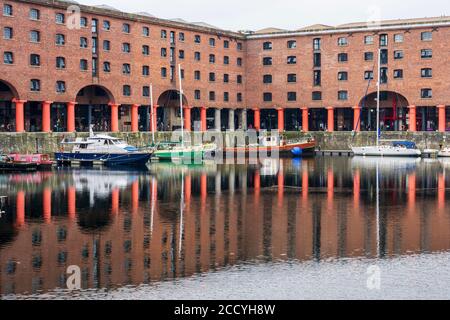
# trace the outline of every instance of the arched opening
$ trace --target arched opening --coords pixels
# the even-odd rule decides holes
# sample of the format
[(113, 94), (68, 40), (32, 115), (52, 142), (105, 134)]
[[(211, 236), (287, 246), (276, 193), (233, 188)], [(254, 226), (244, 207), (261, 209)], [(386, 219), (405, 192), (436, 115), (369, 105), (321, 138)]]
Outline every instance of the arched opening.
[(15, 131), (15, 106), (12, 102), (13, 98), (18, 98), (18, 94), (14, 87), (7, 82), (0, 79), (0, 132), (10, 132)]
[[(384, 131), (404, 131), (408, 130), (408, 116), (407, 118), (409, 104), (407, 99), (402, 95), (398, 93), (390, 91), (380, 91), (380, 128)], [(360, 122), (362, 131), (376, 131), (376, 125), (377, 92), (369, 94), (361, 100), (360, 105), (362, 109)]]
[[(76, 96), (77, 107), (75, 109), (75, 127), (77, 132), (88, 132), (91, 125), (93, 126), (93, 130), (99, 132), (106, 132), (111, 131), (111, 109), (108, 104), (114, 102), (114, 98), (111, 92), (103, 86), (95, 85), (90, 85), (81, 89)], [(119, 120), (121, 116), (121, 112), (119, 112)]]
[[(167, 90), (160, 95), (158, 99), (158, 107), (159, 105), (157, 116), (157, 126), (159, 131), (173, 131), (181, 128), (181, 122), (180, 99), (180, 95), (179, 91), (175, 90)], [(187, 98), (183, 94), (183, 106), (188, 106)]]

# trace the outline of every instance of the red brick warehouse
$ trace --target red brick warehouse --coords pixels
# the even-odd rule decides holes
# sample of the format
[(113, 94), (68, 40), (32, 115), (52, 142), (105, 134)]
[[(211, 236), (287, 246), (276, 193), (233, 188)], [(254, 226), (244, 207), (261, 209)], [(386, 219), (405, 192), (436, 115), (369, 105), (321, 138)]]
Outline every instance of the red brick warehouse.
[[(239, 128), (276, 129), (283, 131), (330, 131), (375, 130), (374, 116), (378, 49), (382, 48), (381, 91), (381, 121), (384, 130), (401, 131), (445, 131), (450, 129), (449, 104), (447, 94), (450, 90), (448, 55), (450, 24), (449, 17), (387, 21), (378, 24), (356, 23), (337, 26), (316, 25), (293, 31), (270, 29), (244, 33), (222, 30), (204, 23), (189, 23), (180, 19), (172, 20), (159, 19), (147, 13), (129, 14), (104, 6), (78, 6), (62, 1), (25, 0), (3, 1), (0, 22), (3, 33), (0, 43), (3, 59), (0, 78), (0, 131), (35, 132), (83, 132), (93, 125), (95, 131), (170, 131), (180, 127), (178, 76), (177, 64), (181, 64), (182, 68), (185, 126), (192, 130), (234, 130)], [(150, 85), (152, 83), (154, 102), (151, 108)]]

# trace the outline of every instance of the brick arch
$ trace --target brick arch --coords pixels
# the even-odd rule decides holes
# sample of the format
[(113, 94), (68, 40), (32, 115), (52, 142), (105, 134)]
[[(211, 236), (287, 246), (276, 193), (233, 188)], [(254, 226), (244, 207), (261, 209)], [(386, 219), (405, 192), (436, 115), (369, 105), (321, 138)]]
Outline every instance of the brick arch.
[[(2, 79), (0, 79), (0, 100), (8, 100), (10, 101), (14, 99), (20, 99), (19, 93), (18, 92), (14, 85), (13, 85), (9, 82)], [(6, 90), (7, 88), (9, 91), (9, 92)]]
[[(380, 101), (380, 107), (392, 107), (395, 102), (397, 107), (409, 107), (409, 101), (406, 96), (401, 93), (395, 91), (385, 90), (380, 91), (381, 96), (383, 93), (388, 94), (387, 101)], [(359, 106), (364, 107), (376, 107), (376, 103), (377, 91), (370, 93), (360, 99)]]
[(92, 84), (81, 87), (76, 93), (74, 101), (78, 102), (80, 104), (104, 104), (115, 103), (115, 99), (114, 96), (110, 90), (104, 86), (95, 84)]
[[(180, 107), (179, 102), (179, 96), (180, 92), (177, 90), (166, 90), (159, 96), (157, 104), (161, 107)], [(189, 106), (188, 101), (185, 95), (183, 93), (183, 106)]]

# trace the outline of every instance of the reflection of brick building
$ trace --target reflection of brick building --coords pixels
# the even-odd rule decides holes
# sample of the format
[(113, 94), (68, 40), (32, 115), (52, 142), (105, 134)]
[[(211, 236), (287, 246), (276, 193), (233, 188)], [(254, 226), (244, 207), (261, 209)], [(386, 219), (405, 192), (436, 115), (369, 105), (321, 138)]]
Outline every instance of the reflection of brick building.
[[(428, 191), (430, 180), (422, 173), (384, 176), (382, 188), (388, 189), (397, 186), (399, 193), (383, 193), (383, 201), (398, 205), (399, 210), (383, 214), (380, 227), (379, 244), (377, 249), (377, 222), (371, 195), (361, 190), (373, 189), (373, 180), (363, 173), (364, 168), (355, 169), (353, 180), (340, 165), (338, 170), (325, 162), (326, 170), (311, 162), (305, 162), (298, 179), (291, 180), (296, 168), (286, 161), (278, 178), (260, 176), (258, 172), (225, 168), (215, 173), (198, 172), (185, 176), (184, 185), (186, 206), (181, 220), (179, 199), (181, 184), (179, 179), (159, 179), (143, 176), (123, 189), (113, 189), (107, 197), (95, 198), (96, 206), (92, 207), (88, 190), (77, 192), (68, 180), (55, 181), (55, 185), (69, 185), (67, 189), (53, 190), (46, 186), (32, 194), (33, 190), (15, 192), (11, 199), (16, 214), (9, 214), (14, 220), (14, 234), (8, 243), (0, 243), (0, 290), (1, 294), (45, 291), (64, 286), (67, 265), (81, 266), (84, 288), (108, 288), (190, 276), (243, 262), (292, 259), (302, 261), (326, 259), (332, 257), (373, 257), (378, 254), (391, 255), (415, 252), (448, 250), (448, 215), (446, 210), (445, 185), (448, 181), (440, 173), (435, 205), (430, 197), (416, 198), (416, 186)], [(283, 185), (292, 185), (304, 188), (301, 193)], [(263, 188), (277, 184), (279, 188)], [(321, 175), (320, 181), (311, 178)]]
[[(445, 17), (409, 20), (386, 21), (376, 25), (354, 23), (334, 27), (316, 25), (293, 31), (266, 29), (255, 32), (241, 33), (221, 30), (203, 23), (187, 23), (183, 21), (158, 19), (147, 14), (128, 14), (103, 6), (98, 7), (80, 6), (80, 15), (67, 11), (68, 3), (63, 1), (19, 0), (1, 1), (3, 14), (0, 20), (3, 36), (0, 40), (3, 58), (0, 80), (0, 131), (86, 131), (90, 123), (99, 131), (148, 131), (152, 129), (151, 113), (157, 118), (153, 129), (170, 130), (180, 126), (177, 64), (181, 64), (184, 78), (184, 94), (183, 99), (186, 127), (191, 128), (197, 120), (199, 129), (233, 129), (247, 126), (293, 130), (332, 130), (373, 129), (375, 120), (370, 111), (374, 104), (376, 65), (378, 48), (382, 48), (382, 123), (385, 130), (445, 130), (449, 128), (449, 113), (446, 107), (450, 67), (445, 49), (448, 45), (450, 19)], [(153, 85), (156, 108), (150, 108), (149, 86)], [(79, 25), (73, 29), (74, 21)]]

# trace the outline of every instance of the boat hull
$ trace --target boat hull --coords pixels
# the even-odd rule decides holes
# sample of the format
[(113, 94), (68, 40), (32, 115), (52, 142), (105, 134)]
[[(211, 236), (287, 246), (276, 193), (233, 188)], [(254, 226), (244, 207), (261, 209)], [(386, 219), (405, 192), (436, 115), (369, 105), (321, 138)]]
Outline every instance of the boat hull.
[(78, 162), (82, 164), (87, 164), (100, 163), (106, 166), (143, 166), (148, 163), (151, 157), (151, 153), (133, 153), (111, 154), (77, 153), (55, 153), (55, 159), (59, 164), (64, 163)]
[(164, 150), (160, 151), (156, 151), (153, 155), (152, 158), (153, 158), (160, 161), (169, 161), (181, 159), (198, 159), (203, 160), (204, 156), (204, 152), (202, 151), (169, 151)]
[(450, 150), (444, 150), (446, 151), (441, 151), (438, 153), (438, 157), (450, 157)]
[(7, 162), (0, 162), (0, 172), (32, 172), (37, 171), (38, 166), (36, 165), (38, 164), (31, 163), (27, 163)]
[(352, 150), (355, 156), (368, 156), (391, 157), (417, 157), (421, 156), (421, 151), (416, 149), (397, 148), (393, 147), (373, 146), (367, 147), (353, 147)]

